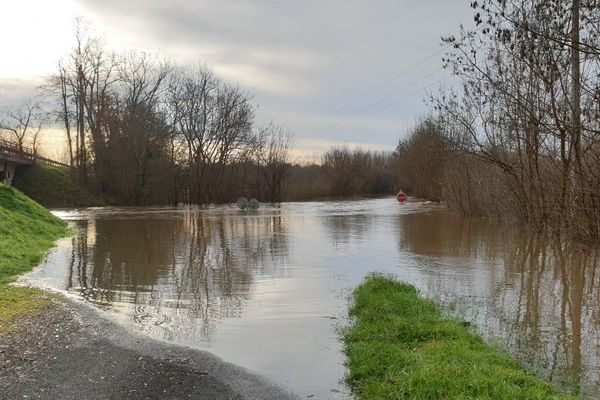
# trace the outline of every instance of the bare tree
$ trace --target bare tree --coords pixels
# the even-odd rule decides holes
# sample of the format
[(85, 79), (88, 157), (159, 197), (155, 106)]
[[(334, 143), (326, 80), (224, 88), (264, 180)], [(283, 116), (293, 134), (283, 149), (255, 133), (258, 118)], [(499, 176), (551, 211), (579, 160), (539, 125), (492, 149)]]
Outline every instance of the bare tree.
[(96, 180), (102, 191), (108, 193), (114, 198), (123, 198), (128, 204), (151, 204), (156, 202), (167, 203), (170, 197), (172, 164), (167, 151), (171, 141), (170, 129), (166, 121), (162, 109), (162, 94), (166, 87), (166, 80), (172, 68), (168, 62), (155, 60), (143, 53), (131, 53), (119, 59), (116, 72), (117, 81), (112, 89), (109, 109), (105, 110), (101, 127), (100, 138), (95, 140), (94, 162)]
[(56, 73), (49, 77), (45, 90), (55, 99), (52, 115), (64, 128), (67, 139), (70, 163), (77, 180), (105, 194), (115, 202), (133, 204), (175, 203), (180, 201), (198, 203), (231, 201), (254, 186), (257, 195), (262, 188), (267, 188), (268, 199), (275, 202), (281, 199), (291, 138), (282, 128), (268, 127), (263, 138), (253, 129), (255, 108), (250, 95), (238, 87), (220, 80), (206, 67), (175, 67), (170, 63), (142, 53), (117, 55), (105, 49), (101, 40), (93, 36), (82, 21), (78, 21), (75, 32), (75, 45), (68, 57), (60, 62)]
[(39, 104), (31, 100), (25, 102), (18, 106), (4, 109), (0, 118), (0, 130), (7, 139), (15, 142), (20, 150), (24, 151), (25, 147), (32, 146), (33, 150), (36, 151), (40, 133), (42, 128), (42, 116)]
[(411, 191), (417, 196), (434, 201), (442, 201), (442, 196), (444, 173), (444, 168), (450, 156), (450, 150), (441, 130), (436, 122), (431, 117), (418, 122), (414, 129), (409, 133), (408, 137), (400, 141), (394, 153), (396, 173), (401, 177), (401, 181), (406, 185), (403, 189)]
[(188, 69), (180, 69), (173, 75), (169, 87), (167, 97), (173, 128), (186, 144), (187, 162), (189, 173), (189, 192), (193, 201), (200, 203), (222, 198), (229, 166), (230, 180), (232, 173), (231, 165), (243, 159), (242, 155), (251, 147), (252, 137), (252, 126), (254, 115), (254, 108), (248, 96), (239, 89), (225, 84), (218, 79), (205, 66)]
[[(513, 216), (528, 224), (541, 228), (546, 226), (569, 231), (584, 237), (600, 237), (598, 177), (597, 172), (600, 110), (598, 106), (600, 54), (598, 21), (600, 17), (596, 0), (561, 0), (550, 2), (530, 0), (520, 2), (485, 0), (472, 3), (476, 29), (462, 30), (460, 36), (445, 38), (452, 48), (444, 63), (463, 82), (462, 90), (443, 94), (433, 100), (446, 136), (470, 160), (467, 164), (472, 166), (476, 159), (492, 167), (494, 179), (487, 180), (501, 183), (488, 188), (499, 196), (509, 197), (515, 206), (512, 211), (505, 209), (499, 213)], [(495, 213), (498, 207), (488, 207)], [(557, 193), (552, 199), (549, 194)]]
[(280, 126), (271, 124), (266, 127), (259, 129), (258, 135), (261, 139), (262, 145), (258, 154), (258, 164), (261, 169), (266, 188), (266, 197), (271, 203), (276, 203), (282, 201), (283, 185), (290, 171), (289, 156), (293, 138), (293, 133)]
[[(78, 182), (86, 184), (88, 176), (88, 168), (95, 152), (104, 145), (103, 124), (111, 102), (111, 89), (116, 81), (115, 71), (117, 63), (115, 55), (106, 53), (101, 40), (91, 35), (87, 26), (83, 20), (79, 19), (76, 24), (75, 31), (75, 45), (67, 59), (59, 62), (57, 73), (49, 77), (46, 88), (57, 97), (57, 107), (54, 113), (64, 126), (68, 142), (71, 165), (76, 169)], [(75, 136), (75, 144), (73, 147), (73, 136)]]

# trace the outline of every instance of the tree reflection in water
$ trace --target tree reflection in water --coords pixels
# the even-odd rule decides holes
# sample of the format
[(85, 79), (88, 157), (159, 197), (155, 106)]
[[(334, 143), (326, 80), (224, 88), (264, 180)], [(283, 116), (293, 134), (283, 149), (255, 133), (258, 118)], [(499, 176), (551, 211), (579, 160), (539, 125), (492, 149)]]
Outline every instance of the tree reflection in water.
[(325, 228), (327, 229), (329, 237), (333, 246), (336, 247), (343, 245), (347, 245), (354, 241), (359, 241), (362, 239), (372, 222), (372, 216), (367, 213), (360, 212), (355, 214), (335, 215), (327, 215), (322, 217), (321, 220)]
[(477, 329), (490, 340), (496, 341), (528, 366), (546, 377), (575, 392), (590, 395), (600, 390), (600, 284), (598, 273), (599, 252), (597, 248), (555, 239), (549, 235), (526, 231), (479, 220), (465, 220), (443, 213), (434, 213), (426, 215), (400, 215), (398, 225), (399, 250), (407, 250), (438, 262), (441, 268), (430, 268), (422, 272), (422, 288), (426, 294), (443, 302), (475, 324)]
[(77, 291), (83, 297), (100, 307), (117, 311), (138, 323), (143, 330), (168, 340), (174, 340), (179, 337), (195, 341), (210, 341), (220, 319), (241, 317), (245, 303), (251, 296), (253, 281), (257, 279), (284, 277), (287, 271), (288, 261), (288, 242), (284, 218), (279, 210), (252, 214), (213, 214), (191, 209), (180, 212), (178, 218), (161, 218), (160, 214), (141, 218), (134, 216), (96, 218), (76, 222), (77, 233), (73, 238), (69, 275), (70, 290)]
[(430, 203), (410, 202), (400, 207), (393, 198), (367, 200), (285, 204), (280, 208), (264, 208), (250, 214), (225, 206), (202, 209), (114, 209), (71, 211), (67, 215), (70, 220), (83, 220), (71, 247), (66, 239), (31, 279), (44, 287), (69, 288), (153, 336), (200, 348), (210, 347), (217, 355), (264, 374), (273, 380), (297, 391), (330, 399), (333, 388), (345, 399), (341, 382), (345, 372), (335, 318), (346, 316), (348, 293), (372, 270), (390, 273), (417, 286), (426, 295), (446, 304), (448, 310), (465, 318), (490, 341), (498, 343), (538, 373), (594, 399), (600, 391), (600, 283), (598, 275), (598, 249), (554, 240), (550, 237), (480, 220), (465, 220), (451, 216)]

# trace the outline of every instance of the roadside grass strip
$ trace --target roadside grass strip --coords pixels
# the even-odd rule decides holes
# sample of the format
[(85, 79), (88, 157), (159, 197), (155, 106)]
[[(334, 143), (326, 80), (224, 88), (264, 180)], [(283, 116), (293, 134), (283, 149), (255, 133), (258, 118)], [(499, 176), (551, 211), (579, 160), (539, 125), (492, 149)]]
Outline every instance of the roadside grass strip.
[(67, 167), (53, 166), (39, 162), (34, 165), (24, 169), (15, 176), (14, 186), (23, 192), (26, 196), (43, 205), (50, 208), (83, 207), (98, 206), (103, 205), (103, 200), (82, 186), (74, 183), (71, 172)]
[(343, 338), (348, 370), (346, 380), (358, 399), (543, 399), (575, 399), (576, 397), (561, 393), (551, 384), (541, 380), (523, 369), (516, 360), (484, 342), (481, 337), (470, 331), (463, 321), (444, 316), (436, 303), (421, 297), (413, 286), (398, 281), (391, 277), (374, 274), (369, 276), (354, 292), (354, 304), (349, 311), (354, 323), (344, 331)]
[(13, 287), (9, 284), (14, 281), (18, 275), (28, 271), (41, 262), (45, 254), (53, 245), (55, 240), (68, 234), (69, 230), (65, 222), (54, 216), (47, 210), (17, 190), (0, 184), (0, 334), (15, 328), (14, 321), (16, 317), (33, 312), (50, 303), (50, 296), (39, 290), (28, 288)]

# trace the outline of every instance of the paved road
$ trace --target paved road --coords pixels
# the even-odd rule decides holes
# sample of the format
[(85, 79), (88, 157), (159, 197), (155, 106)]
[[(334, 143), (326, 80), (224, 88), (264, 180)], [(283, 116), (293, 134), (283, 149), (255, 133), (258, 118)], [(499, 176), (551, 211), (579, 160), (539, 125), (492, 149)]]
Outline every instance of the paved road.
[(128, 330), (104, 318), (89, 306), (70, 300), (60, 301), (38, 316), (25, 318), (22, 322), (23, 330), (0, 337), (0, 399), (91, 399), (263, 399), (298, 399), (285, 390), (242, 368), (226, 362), (209, 353), (154, 340)]

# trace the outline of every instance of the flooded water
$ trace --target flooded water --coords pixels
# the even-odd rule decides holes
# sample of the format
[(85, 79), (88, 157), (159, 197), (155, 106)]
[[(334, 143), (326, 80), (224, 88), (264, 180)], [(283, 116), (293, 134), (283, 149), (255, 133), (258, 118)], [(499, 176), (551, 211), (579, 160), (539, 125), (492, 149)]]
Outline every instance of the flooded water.
[(63, 240), (45, 263), (26, 278), (34, 283), (76, 294), (150, 336), (207, 350), (261, 374), (303, 396), (315, 399), (341, 399), (350, 397), (343, 383), (344, 363), (338, 331), (345, 322), (350, 291), (371, 271), (391, 273), (417, 286), (423, 294), (444, 303), (448, 311), (462, 316), (489, 340), (499, 344), (540, 375), (592, 398), (600, 397), (600, 284), (597, 249), (555, 242), (544, 236), (479, 220), (462, 220), (428, 203), (410, 202), (400, 207), (393, 198), (358, 201), (301, 203), (286, 203), (279, 208), (264, 207), (254, 212), (243, 212), (229, 206), (200, 209), (105, 209), (62, 211), (59, 215), (75, 224), (75, 237)]

